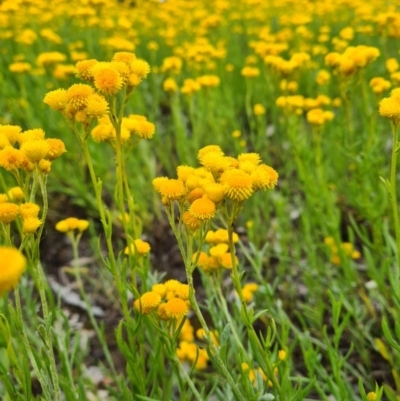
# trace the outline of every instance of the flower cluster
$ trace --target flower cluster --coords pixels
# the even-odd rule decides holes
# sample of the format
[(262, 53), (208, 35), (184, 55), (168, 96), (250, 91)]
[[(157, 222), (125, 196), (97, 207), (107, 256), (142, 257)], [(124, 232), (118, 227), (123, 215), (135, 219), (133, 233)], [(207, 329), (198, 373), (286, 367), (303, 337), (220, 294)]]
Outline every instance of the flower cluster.
[(128, 254), (134, 255), (136, 254), (140, 256), (144, 256), (148, 255), (151, 249), (150, 244), (147, 242), (140, 239), (135, 239), (131, 245), (125, 248), (124, 253), (126, 255), (130, 255)]
[[(147, 120), (146, 117), (138, 115), (131, 115), (128, 117), (123, 117), (121, 127), (121, 142), (124, 143), (130, 140), (133, 136), (144, 139), (151, 139), (155, 132), (155, 125)], [(116, 141), (116, 131), (108, 116), (105, 116), (99, 119), (98, 125), (95, 126), (91, 132), (91, 136), (95, 142), (101, 142), (106, 141), (112, 144)]]
[[(196, 362), (195, 367), (198, 370), (204, 370), (207, 366), (209, 359), (206, 349), (199, 346), (195, 339), (193, 326), (191, 324), (189, 319), (186, 319), (182, 327), (179, 337), (179, 345), (176, 353), (179, 360), (183, 362), (186, 361), (192, 365)], [(219, 346), (218, 337), (218, 331), (210, 332), (211, 338), (215, 346)], [(205, 333), (203, 329), (198, 329), (196, 332), (196, 336), (198, 340), (204, 340)]]
[(67, 89), (57, 89), (46, 94), (44, 102), (53, 109), (61, 112), (70, 121), (76, 121), (86, 124), (90, 122), (92, 118), (100, 118), (106, 116), (109, 112), (109, 98), (117, 94), (125, 88), (127, 96), (146, 77), (150, 71), (149, 65), (146, 61), (136, 58), (135, 53), (121, 52), (116, 52), (110, 62), (103, 62), (93, 59), (78, 61), (76, 65), (76, 74), (78, 78), (88, 81), (91, 84), (75, 84)]
[(348, 46), (342, 54), (335, 52), (328, 53), (325, 57), (325, 64), (334, 68), (334, 73), (340, 76), (345, 77), (349, 77), (356, 73), (367, 65), (375, 60), (380, 54), (379, 50), (377, 48), (363, 45), (352, 47), (354, 46)]
[(163, 320), (173, 320), (180, 319), (187, 315), (190, 306), (189, 297), (189, 286), (180, 282), (177, 280), (172, 279), (162, 283), (153, 285), (151, 291), (145, 293), (138, 299), (134, 300), (134, 308), (143, 314), (156, 313), (159, 318)]
[(263, 189), (273, 189), (277, 183), (278, 174), (273, 168), (261, 163), (260, 156), (256, 153), (244, 153), (239, 155), (237, 159), (225, 155), (218, 145), (210, 145), (199, 150), (198, 159), (203, 167), (197, 168), (183, 165), (177, 167), (177, 179), (172, 179), (165, 177), (158, 177), (153, 180), (153, 185), (156, 191), (161, 195), (163, 204), (167, 206), (177, 200), (182, 207), (182, 222), (188, 229), (194, 231), (198, 229), (203, 222), (213, 219), (219, 206), (224, 202), (228, 200), (238, 203), (242, 203), (257, 191)]
[[(232, 257), (229, 251), (229, 239), (227, 230), (223, 229), (219, 229), (214, 232), (211, 230), (206, 233), (205, 241), (208, 245), (208, 249), (207, 252), (202, 251), (193, 255), (192, 261), (204, 271), (208, 273), (214, 272), (220, 269), (232, 269)], [(236, 243), (240, 240), (236, 233), (233, 233), (233, 242)]]
[(89, 225), (89, 221), (72, 217), (65, 219), (58, 222), (55, 227), (57, 231), (64, 233), (72, 232), (76, 231), (80, 233), (81, 233), (87, 229)]
[(0, 166), (9, 171), (15, 172), (20, 169), (29, 172), (33, 171), (37, 168), (41, 172), (45, 174), (50, 172), (52, 162), (59, 157), (66, 151), (64, 143), (60, 139), (52, 138), (45, 138), (45, 132), (41, 129), (32, 129), (23, 132), (19, 126), (7, 125), (0, 125)]
[(332, 237), (326, 237), (324, 240), (325, 245), (328, 247), (331, 254), (331, 262), (336, 265), (340, 265), (342, 263), (341, 254), (348, 258), (355, 260), (359, 259), (361, 256), (360, 252), (355, 249), (352, 243), (346, 242), (341, 243), (338, 245)]

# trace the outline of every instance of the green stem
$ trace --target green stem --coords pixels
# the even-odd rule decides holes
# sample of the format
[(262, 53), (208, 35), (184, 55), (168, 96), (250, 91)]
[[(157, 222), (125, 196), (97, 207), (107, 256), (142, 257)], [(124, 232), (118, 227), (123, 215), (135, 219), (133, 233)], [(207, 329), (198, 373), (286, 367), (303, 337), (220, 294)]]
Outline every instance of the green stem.
[(393, 142), (391, 158), (390, 179), (390, 196), (392, 207), (394, 224), (395, 228), (395, 234), (397, 249), (397, 259), (398, 263), (396, 265), (396, 282), (398, 283), (400, 279), (400, 226), (399, 221), (397, 200), (396, 183), (397, 154), (398, 152), (398, 132), (397, 125), (392, 123), (392, 130)]

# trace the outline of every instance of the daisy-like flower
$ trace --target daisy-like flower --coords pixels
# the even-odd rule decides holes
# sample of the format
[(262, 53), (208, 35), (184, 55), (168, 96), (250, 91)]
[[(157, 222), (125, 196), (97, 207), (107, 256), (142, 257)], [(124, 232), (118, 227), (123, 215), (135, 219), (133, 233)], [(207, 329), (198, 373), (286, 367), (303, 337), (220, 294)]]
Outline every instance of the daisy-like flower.
[(150, 252), (151, 248), (149, 243), (140, 239), (136, 239), (133, 244), (130, 244), (130, 246), (125, 248), (125, 249), (124, 253), (127, 255), (131, 254), (132, 255), (136, 254), (136, 253), (141, 256), (145, 256), (146, 255)]
[(143, 314), (147, 314), (154, 310), (160, 305), (161, 301), (161, 296), (157, 292), (151, 291), (143, 294), (140, 298), (140, 299), (135, 300), (134, 305), (135, 308)]
[(190, 214), (191, 214), (198, 219), (203, 221), (212, 219), (215, 215), (216, 211), (216, 207), (215, 203), (206, 197), (202, 197), (204, 198), (197, 199), (192, 203), (189, 209)]
[(182, 198), (186, 193), (186, 189), (182, 181), (175, 179), (169, 179), (161, 183), (160, 181), (160, 183), (158, 192), (165, 198), (169, 200), (178, 200)]
[(0, 222), (8, 224), (9, 223), (16, 219), (19, 213), (19, 206), (13, 203), (10, 203), (6, 202), (4, 203), (0, 203)]
[(187, 315), (189, 309), (187, 303), (183, 299), (177, 298), (171, 298), (165, 305), (164, 312), (166, 316), (170, 319), (179, 319)]
[(20, 217), (24, 220), (30, 218), (34, 218), (38, 216), (40, 209), (39, 205), (32, 203), (28, 202), (28, 203), (21, 204), (19, 207), (19, 213)]
[(92, 70), (92, 74), (94, 79), (94, 84), (97, 89), (101, 92), (106, 95), (113, 95), (117, 93), (122, 88), (123, 84), (123, 80), (120, 74), (115, 66), (111, 63), (102, 62), (95, 65)]
[(93, 117), (97, 117), (97, 118), (105, 116), (108, 112), (109, 110), (109, 106), (107, 100), (102, 96), (98, 94), (93, 94), (88, 98), (85, 110), (88, 116)]
[(189, 211), (185, 211), (182, 215), (182, 222), (189, 230), (194, 231), (195, 231), (200, 228), (202, 221), (196, 217), (192, 215)]
[(93, 79), (92, 73), (92, 69), (98, 62), (97, 60), (93, 59), (88, 59), (90, 60), (85, 60), (77, 62), (76, 66), (77, 72), (76, 74), (77, 78), (83, 79), (85, 80), (89, 80), (89, 81)]
[(26, 166), (28, 161), (25, 155), (22, 151), (11, 146), (7, 146), (0, 151), (0, 166), (9, 171), (18, 169)]
[(22, 229), (23, 234), (31, 234), (35, 233), (42, 223), (42, 220), (41, 220), (36, 217), (29, 217), (25, 219), (24, 218)]
[(46, 159), (53, 160), (57, 159), (59, 157), (64, 153), (66, 152), (65, 144), (62, 140), (55, 138), (47, 138), (46, 141), (49, 147), (48, 151), (46, 155)]
[(44, 103), (48, 105), (51, 109), (59, 111), (63, 110), (66, 106), (68, 102), (67, 90), (63, 89), (56, 89), (46, 94), (43, 100)]
[(94, 90), (91, 86), (84, 84), (75, 84), (68, 88), (67, 93), (68, 105), (71, 107), (72, 111), (76, 112), (85, 108), (88, 100), (91, 95), (94, 94)]
[(17, 285), (23, 272), (25, 271), (27, 262), (25, 257), (23, 256), (21, 252), (14, 248), (8, 247), (0, 247), (0, 295), (1, 295), (10, 290), (16, 285)]
[(271, 167), (264, 164), (259, 166), (252, 172), (251, 176), (253, 183), (253, 187), (255, 190), (262, 189), (272, 189), (276, 186), (279, 176), (277, 172)]
[(43, 139), (39, 140), (27, 141), (23, 143), (20, 149), (26, 156), (28, 160), (32, 163), (37, 163), (41, 160), (45, 158), (49, 151), (49, 145), (47, 141)]
[(250, 175), (240, 170), (236, 169), (232, 169), (224, 172), (220, 178), (220, 183), (224, 185), (225, 189), (225, 193), (227, 197), (237, 202), (241, 202), (251, 197), (253, 193), (253, 181)]

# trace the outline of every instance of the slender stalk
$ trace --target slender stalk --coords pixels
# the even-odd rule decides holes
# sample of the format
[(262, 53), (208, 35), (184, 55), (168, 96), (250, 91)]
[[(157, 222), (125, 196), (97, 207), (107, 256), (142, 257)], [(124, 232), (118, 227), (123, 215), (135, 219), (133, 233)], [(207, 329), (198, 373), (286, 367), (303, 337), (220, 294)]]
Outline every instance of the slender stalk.
[(398, 150), (398, 126), (392, 123), (392, 132), (393, 142), (391, 158), (390, 177), (390, 196), (392, 208), (394, 225), (395, 229), (395, 235), (396, 241), (397, 251), (396, 278), (396, 282), (399, 282), (400, 278), (400, 228), (398, 211), (396, 183), (397, 156)]

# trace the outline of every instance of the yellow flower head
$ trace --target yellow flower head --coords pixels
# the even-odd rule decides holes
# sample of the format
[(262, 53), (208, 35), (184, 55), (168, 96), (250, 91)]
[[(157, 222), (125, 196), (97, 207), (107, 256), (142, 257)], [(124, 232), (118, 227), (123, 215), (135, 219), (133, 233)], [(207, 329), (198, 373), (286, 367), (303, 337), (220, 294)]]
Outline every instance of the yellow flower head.
[(48, 151), (46, 155), (46, 159), (53, 160), (57, 159), (59, 157), (64, 153), (66, 152), (65, 144), (62, 140), (55, 138), (47, 138), (46, 141), (48, 145)]
[(97, 118), (105, 116), (108, 112), (109, 110), (109, 106), (107, 100), (102, 96), (98, 94), (92, 94), (87, 100), (85, 111), (86, 112), (88, 116), (93, 117), (98, 117)]
[(7, 192), (7, 195), (11, 202), (18, 202), (24, 199), (24, 195), (22, 189), (19, 187), (12, 187), (14, 188), (10, 188)]
[(253, 107), (253, 112), (255, 116), (260, 116), (265, 114), (266, 112), (266, 111), (265, 107), (261, 104), (255, 104)]
[(65, 233), (70, 231), (77, 230), (81, 232), (87, 229), (89, 224), (90, 223), (86, 220), (81, 220), (74, 217), (71, 217), (64, 220), (59, 221), (55, 226), (56, 230)]
[(35, 218), (39, 215), (40, 208), (37, 204), (28, 202), (28, 203), (21, 204), (19, 207), (19, 211), (20, 217), (24, 220), (30, 218)]
[(166, 315), (170, 319), (179, 319), (187, 315), (189, 309), (187, 304), (188, 303), (183, 300), (179, 298), (172, 298), (165, 304), (165, 308), (164, 311)]
[(158, 293), (161, 297), (162, 299), (165, 295), (167, 290), (165, 286), (166, 285), (159, 283), (161, 284), (154, 284), (152, 287), (152, 292), (154, 292)]
[(0, 221), (1, 223), (5, 223), (7, 224), (15, 220), (19, 213), (19, 206), (13, 203), (10, 203), (6, 202), (4, 203), (0, 203)]
[(195, 231), (200, 228), (202, 221), (196, 217), (192, 215), (189, 211), (185, 211), (182, 215), (182, 222), (189, 230), (194, 231)]
[(67, 90), (63, 89), (58, 89), (47, 93), (44, 98), (43, 102), (48, 105), (51, 109), (59, 111), (63, 110), (66, 106), (68, 102)]
[(177, 167), (177, 175), (178, 179), (185, 183), (188, 177), (193, 173), (195, 169), (192, 167), (184, 165), (182, 165)]
[(226, 196), (235, 201), (241, 202), (249, 198), (253, 193), (253, 181), (250, 175), (240, 170), (236, 169), (232, 169), (224, 172), (220, 179), (220, 183), (224, 185), (225, 191)]
[(165, 92), (172, 93), (176, 92), (178, 90), (178, 86), (175, 80), (171, 77), (168, 77), (163, 83), (163, 89)]
[(39, 169), (42, 173), (47, 174), (51, 171), (51, 161), (44, 159), (43, 159), (39, 161), (38, 166)]
[(43, 139), (39, 140), (27, 141), (23, 143), (20, 149), (26, 156), (28, 160), (32, 163), (37, 163), (41, 160), (45, 158), (49, 151), (49, 145), (47, 141)]
[(165, 287), (167, 292), (171, 292), (175, 293), (175, 291), (182, 283), (177, 280), (173, 279), (167, 280), (164, 284)]
[(26, 258), (17, 249), (9, 247), (0, 247), (0, 294), (3, 294), (11, 289), (18, 284), (20, 278), (26, 268)]
[(206, 195), (209, 199), (215, 203), (219, 203), (220, 202), (224, 199), (225, 195), (225, 190), (223, 185), (218, 183), (208, 183), (204, 185), (204, 191)]
[(132, 73), (130, 78), (129, 79), (132, 86), (135, 86), (142, 81), (142, 79), (146, 78), (147, 76), (150, 72), (150, 65), (144, 60), (138, 59), (134, 59), (130, 65), (130, 68)]
[(29, 217), (25, 219), (24, 218), (22, 229), (23, 234), (31, 234), (35, 233), (42, 223), (42, 221), (36, 217)]
[(396, 97), (390, 96), (392, 97), (382, 99), (379, 104), (379, 112), (381, 116), (391, 119), (393, 122), (398, 123), (400, 119), (400, 99), (394, 98)]
[(155, 188), (162, 196), (169, 200), (178, 200), (182, 198), (186, 193), (186, 189), (182, 181), (175, 179), (168, 179), (159, 183), (159, 189)]
[(216, 151), (217, 152), (209, 152), (201, 156), (201, 163), (205, 168), (206, 170), (211, 172), (214, 173), (219, 173), (229, 168), (230, 164), (229, 160), (222, 154), (220, 152)]
[(216, 211), (216, 207), (215, 203), (206, 197), (202, 197), (204, 198), (197, 199), (192, 203), (189, 209), (189, 212), (195, 217), (203, 221), (212, 219), (215, 215)]
[(77, 72), (76, 73), (77, 78), (84, 79), (89, 81), (93, 79), (92, 73), (92, 69), (98, 62), (98, 61), (94, 59), (89, 59), (91, 60), (85, 60), (77, 62), (76, 67)]
[(134, 53), (128, 52), (116, 52), (113, 57), (112, 61), (122, 62), (126, 64), (129, 67), (136, 59), (136, 57)]
[(21, 168), (25, 168), (28, 166), (29, 162), (25, 155), (21, 150), (13, 148), (12, 146), (8, 146), (0, 151), (0, 166), (9, 171), (15, 170)]
[(144, 293), (139, 299), (137, 299), (134, 303), (134, 307), (143, 314), (148, 314), (159, 306), (161, 302), (161, 296), (156, 292), (152, 291)]
[(5, 136), (8, 140), (10, 145), (14, 145), (15, 142), (17, 142), (19, 136), (21, 131), (22, 131), (21, 127), (17, 126), (9, 125), (0, 125), (0, 134)]
[(74, 113), (85, 108), (88, 100), (91, 95), (94, 94), (94, 90), (91, 86), (84, 84), (74, 84), (67, 90), (67, 94), (68, 104), (71, 108)]
[(34, 129), (28, 130), (20, 134), (17, 139), (18, 143), (21, 145), (25, 142), (29, 141), (33, 141), (42, 140), (45, 138), (45, 133), (42, 129), (38, 128), (40, 129)]
[(113, 95), (117, 93), (122, 88), (123, 84), (123, 80), (120, 74), (114, 64), (110, 63), (102, 62), (103, 63), (98, 63), (93, 67), (92, 72), (95, 87), (101, 92), (106, 95)]
[(176, 297), (186, 301), (189, 300), (189, 285), (187, 284), (183, 284), (181, 283), (175, 290), (175, 295)]
[(132, 255), (136, 254), (136, 253), (140, 256), (144, 256), (148, 254), (150, 252), (151, 248), (149, 243), (140, 239), (136, 239), (129, 247), (126, 247), (124, 253), (127, 255), (131, 254)]
[(203, 159), (207, 154), (212, 153), (218, 154), (221, 156), (225, 155), (219, 145), (209, 145), (200, 149), (197, 156), (197, 157), (201, 164), (203, 160)]
[(272, 167), (262, 164), (255, 169), (252, 173), (251, 176), (253, 183), (253, 187), (255, 190), (264, 189), (272, 189), (276, 186), (279, 176), (277, 172)]

